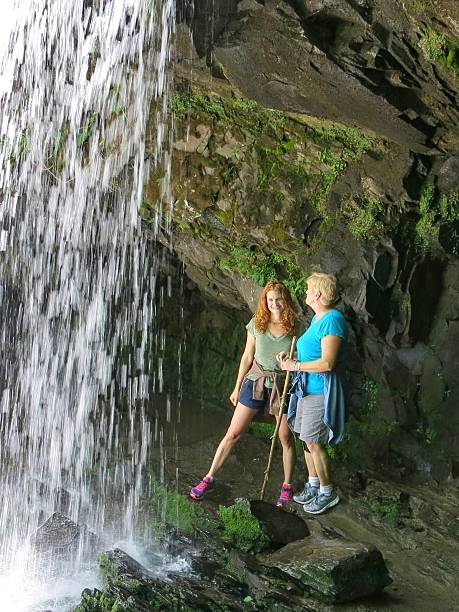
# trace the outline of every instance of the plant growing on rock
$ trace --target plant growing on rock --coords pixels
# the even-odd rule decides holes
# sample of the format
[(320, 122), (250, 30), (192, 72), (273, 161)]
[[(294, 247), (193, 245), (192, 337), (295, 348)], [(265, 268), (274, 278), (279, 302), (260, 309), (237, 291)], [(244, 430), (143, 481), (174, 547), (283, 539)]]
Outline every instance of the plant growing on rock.
[(432, 28), (427, 28), (424, 33), (419, 43), (419, 45), (428, 59), (441, 64), (453, 72), (455, 78), (459, 77), (459, 41), (453, 37), (437, 31)]
[(219, 266), (223, 269), (236, 271), (243, 275), (251, 278), (261, 286), (272, 280), (279, 279), (288, 287), (292, 294), (301, 299), (304, 297), (305, 287), (305, 277), (303, 272), (289, 256), (274, 252), (267, 255), (240, 242), (237, 242), (229, 248), (228, 256), (224, 257), (219, 260)]
[(204, 518), (203, 511), (187, 497), (174, 490), (168, 490), (166, 486), (158, 482), (154, 482), (151, 488), (151, 497), (155, 512), (156, 519), (155, 526), (156, 531), (160, 533), (167, 527), (187, 533), (194, 533), (197, 527), (202, 524)]
[(264, 549), (269, 543), (269, 540), (263, 531), (258, 520), (252, 514), (250, 510), (250, 503), (246, 500), (242, 500), (229, 507), (219, 506), (219, 515), (223, 523), (226, 537), (242, 549), (255, 551)]
[(384, 206), (380, 199), (374, 194), (370, 192), (363, 192), (362, 194), (350, 195), (343, 199), (341, 206), (341, 211), (347, 222), (350, 232), (357, 238), (361, 240), (374, 240), (378, 238), (384, 230)]
[(402, 513), (402, 507), (400, 501), (394, 499), (389, 497), (376, 497), (378, 498), (368, 500), (368, 507), (378, 518), (380, 520), (386, 523), (391, 527), (395, 527), (399, 526), (400, 520)]

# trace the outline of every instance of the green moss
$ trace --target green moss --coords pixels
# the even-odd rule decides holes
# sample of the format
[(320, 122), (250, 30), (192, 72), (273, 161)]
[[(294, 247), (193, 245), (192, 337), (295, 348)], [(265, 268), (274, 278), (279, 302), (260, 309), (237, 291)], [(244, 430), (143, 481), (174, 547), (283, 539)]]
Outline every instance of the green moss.
[(366, 134), (359, 130), (345, 125), (324, 119), (310, 116), (290, 113), (289, 116), (293, 118), (298, 122), (306, 126), (308, 135), (312, 140), (329, 148), (332, 144), (335, 146), (340, 143), (345, 152), (344, 154), (346, 162), (360, 158), (365, 152), (381, 145), (379, 140)]
[(222, 568), (233, 577), (233, 578), (241, 583), (247, 583), (247, 572), (236, 567), (230, 558), (226, 555), (226, 560)]
[(264, 286), (267, 282), (278, 279), (282, 281), (288, 287), (292, 294), (302, 299), (305, 292), (305, 274), (289, 256), (274, 252), (267, 254), (261, 251), (243, 244), (242, 242), (236, 242), (229, 248), (228, 255), (220, 259), (218, 263), (220, 268), (235, 271), (245, 276), (252, 278), (259, 286)]
[(240, 97), (224, 98), (217, 95), (204, 94), (191, 88), (185, 88), (184, 90), (174, 92), (171, 101), (171, 109), (176, 121), (181, 122), (186, 121), (191, 114), (202, 113), (220, 124), (237, 125), (252, 135), (258, 135), (265, 133), (279, 134), (285, 123), (285, 115), (278, 111), (263, 108), (254, 101)]
[(265, 549), (269, 542), (267, 537), (264, 533), (257, 519), (250, 513), (250, 503), (246, 500), (242, 500), (229, 507), (219, 506), (219, 515), (223, 523), (226, 538), (233, 542), (238, 546), (244, 549), (253, 551)]
[(361, 194), (357, 194), (346, 197), (341, 203), (341, 212), (347, 223), (349, 230), (354, 236), (360, 240), (374, 240), (380, 237), (385, 228), (384, 215), (384, 206), (380, 199), (370, 192), (364, 192)]
[(399, 525), (402, 512), (402, 507), (399, 501), (395, 500), (391, 497), (378, 497), (374, 499), (368, 500), (368, 507), (378, 518), (392, 527), (396, 527)]
[[(356, 129), (329, 121), (263, 108), (254, 101), (239, 97), (225, 97), (212, 93), (205, 93), (187, 85), (175, 92), (172, 101), (172, 109), (177, 122), (192, 126), (203, 124), (210, 126), (213, 133), (208, 145), (209, 151), (224, 139), (227, 143), (226, 126), (237, 143), (237, 154), (230, 160), (216, 154), (212, 164), (212, 173), (202, 172), (207, 163), (196, 153), (187, 157), (196, 172), (205, 177), (205, 187), (198, 186), (190, 198), (190, 204), (207, 200), (210, 205), (207, 216), (187, 225), (178, 226), (179, 231), (192, 231), (198, 239), (211, 242), (225, 253), (218, 263), (221, 268), (237, 272), (254, 280), (261, 286), (275, 278), (283, 280), (295, 296), (302, 298), (304, 291), (304, 274), (296, 264), (296, 256), (310, 254), (321, 247), (325, 235), (333, 226), (339, 214), (328, 206), (331, 190), (348, 167), (370, 149), (379, 150), (380, 142)], [(319, 227), (315, 223), (313, 236), (307, 243), (293, 236), (291, 228), (297, 226), (298, 219), (315, 218), (319, 212)], [(248, 219), (260, 224), (264, 237), (254, 240), (255, 244), (240, 238), (247, 233), (239, 225), (242, 220), (246, 223)], [(217, 210), (217, 199), (232, 201), (235, 193), (241, 193), (241, 183), (246, 204), (240, 205), (238, 195), (231, 210)], [(231, 245), (221, 226), (230, 229), (237, 241)], [(182, 210), (175, 206), (174, 223), (181, 221)], [(265, 248), (268, 243), (277, 244), (276, 251), (270, 252)], [(179, 184), (177, 191), (185, 192), (185, 185)]]
[(152, 504), (155, 509), (156, 520), (155, 525), (156, 529), (160, 531), (166, 527), (172, 528), (190, 534), (194, 533), (198, 526), (202, 527), (205, 522), (204, 514), (201, 508), (187, 497), (174, 490), (170, 490), (164, 485), (155, 481), (151, 488), (151, 498)]
[(439, 200), (439, 212), (441, 223), (451, 223), (459, 221), (459, 192), (454, 192), (448, 195), (442, 194)]
[(420, 218), (416, 225), (416, 245), (421, 250), (426, 250), (431, 245), (433, 237), (438, 234), (438, 229), (436, 225), (435, 195), (436, 191), (435, 186), (431, 183), (426, 183), (423, 187), (419, 203), (419, 210)]
[(427, 58), (444, 66), (452, 72), (456, 79), (459, 75), (459, 40), (449, 35), (437, 31), (432, 28), (427, 28), (424, 33), (419, 43), (420, 46)]
[(415, 246), (421, 252), (425, 252), (431, 249), (434, 244), (438, 241), (440, 229), (446, 229), (448, 233), (448, 252), (454, 255), (459, 255), (459, 237), (458, 233), (459, 215), (459, 194), (455, 192), (448, 195), (444, 194), (440, 194), (434, 184), (430, 182), (426, 182), (422, 189), (419, 204), (419, 218), (415, 226)]

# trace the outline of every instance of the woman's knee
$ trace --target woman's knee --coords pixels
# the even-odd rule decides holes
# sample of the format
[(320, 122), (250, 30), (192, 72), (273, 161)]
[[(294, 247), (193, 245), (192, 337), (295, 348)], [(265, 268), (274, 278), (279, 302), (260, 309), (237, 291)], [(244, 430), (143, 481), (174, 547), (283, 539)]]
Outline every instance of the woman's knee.
[(294, 444), (294, 439), (292, 434), (290, 430), (284, 431), (280, 430), (279, 433), (279, 438), (281, 443), (283, 447), (287, 447), (289, 448), (293, 446)]
[(315, 454), (321, 451), (322, 450), (322, 446), (320, 443), (312, 442), (306, 442), (307, 447), (309, 451), (311, 454)]
[(236, 443), (240, 438), (242, 434), (243, 433), (237, 430), (231, 430), (231, 429), (227, 431), (227, 432), (224, 439), (228, 442), (232, 444)]

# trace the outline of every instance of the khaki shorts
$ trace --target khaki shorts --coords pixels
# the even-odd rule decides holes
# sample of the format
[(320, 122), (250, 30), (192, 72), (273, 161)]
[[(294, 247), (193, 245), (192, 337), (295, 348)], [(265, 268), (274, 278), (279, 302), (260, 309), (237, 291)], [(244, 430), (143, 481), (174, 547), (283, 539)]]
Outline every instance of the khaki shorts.
[(296, 414), (294, 425), (294, 430), (302, 441), (317, 443), (325, 445), (328, 441), (329, 437), (329, 429), (325, 424), (323, 420), (324, 416), (324, 396), (319, 394), (312, 394), (298, 399)]

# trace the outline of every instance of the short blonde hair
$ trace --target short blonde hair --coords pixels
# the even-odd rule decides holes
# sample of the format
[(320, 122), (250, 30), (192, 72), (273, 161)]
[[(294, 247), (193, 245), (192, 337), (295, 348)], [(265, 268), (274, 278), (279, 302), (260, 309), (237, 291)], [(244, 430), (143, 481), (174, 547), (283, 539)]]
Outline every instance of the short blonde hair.
[(320, 292), (321, 295), (320, 300), (324, 306), (330, 306), (339, 301), (340, 297), (337, 278), (333, 275), (317, 272), (309, 276), (306, 281), (308, 286), (311, 287)]

